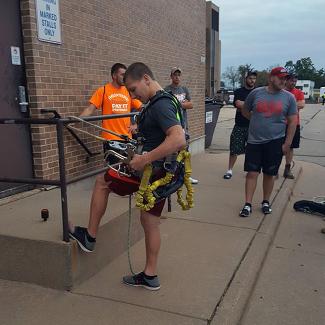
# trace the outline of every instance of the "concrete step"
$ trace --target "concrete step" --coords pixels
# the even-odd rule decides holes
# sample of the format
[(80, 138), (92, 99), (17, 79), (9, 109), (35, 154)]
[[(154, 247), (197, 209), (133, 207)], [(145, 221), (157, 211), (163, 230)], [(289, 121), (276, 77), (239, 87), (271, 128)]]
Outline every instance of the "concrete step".
[[(34, 195), (9, 203), (7, 199), (4, 205), (0, 205), (0, 243), (2, 250), (0, 257), (0, 278), (5, 279), (33, 283), (51, 288), (67, 290), (87, 279), (95, 274), (121, 254), (126, 251), (128, 243), (128, 198), (122, 198), (112, 194), (109, 199), (109, 208), (102, 221), (99, 231), (96, 251), (92, 253), (84, 253), (77, 246), (75, 240), (68, 243), (62, 242), (62, 226), (60, 200), (60, 193), (57, 188), (49, 191), (33, 192)], [(88, 221), (89, 206), (94, 179), (89, 179), (72, 185), (68, 187), (69, 218), (76, 224), (86, 226)], [(130, 241), (131, 245), (143, 237), (142, 229), (139, 221), (137, 209), (132, 208), (132, 228)], [(40, 217), (41, 208), (48, 208), (50, 217), (45, 223)]]

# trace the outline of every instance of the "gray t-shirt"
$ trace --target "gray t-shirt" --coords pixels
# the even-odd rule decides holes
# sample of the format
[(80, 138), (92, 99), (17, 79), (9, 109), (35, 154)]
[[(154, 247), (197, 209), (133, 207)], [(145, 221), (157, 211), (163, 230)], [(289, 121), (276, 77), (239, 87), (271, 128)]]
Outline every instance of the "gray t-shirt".
[[(191, 99), (189, 92), (187, 87), (183, 86), (174, 87), (171, 83), (170, 85), (169, 85), (165, 87), (165, 91), (172, 93), (179, 101), (181, 103), (185, 101), (183, 100), (187, 100), (190, 101)], [(183, 117), (186, 131), (188, 129), (187, 112), (184, 108), (183, 111)]]
[(266, 143), (272, 140), (285, 137), (286, 123), (286, 117), (298, 114), (297, 113), (297, 105), (294, 96), (290, 93), (284, 90), (282, 90), (276, 93), (272, 93), (268, 92), (266, 87), (260, 87), (252, 91), (245, 100), (245, 107), (252, 112), (249, 129), (248, 143), (255, 144)]
[[(171, 127), (175, 125), (180, 125), (180, 122), (177, 117), (177, 110), (173, 104), (171, 99), (165, 97), (155, 101), (152, 105), (147, 105), (143, 110), (140, 115), (139, 127), (139, 131), (143, 136), (145, 140), (144, 143), (143, 151), (150, 151), (154, 149), (160, 145), (164, 141), (166, 137), (166, 131)], [(151, 100), (153, 102), (154, 97), (159, 95), (159, 91)]]

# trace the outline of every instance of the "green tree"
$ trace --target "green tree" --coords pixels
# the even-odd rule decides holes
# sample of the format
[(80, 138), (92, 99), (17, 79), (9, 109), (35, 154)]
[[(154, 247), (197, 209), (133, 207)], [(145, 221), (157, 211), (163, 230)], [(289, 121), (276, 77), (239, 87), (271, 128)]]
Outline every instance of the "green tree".
[(301, 58), (299, 61), (298, 59), (295, 65), (294, 64), (296, 74), (298, 75), (299, 79), (306, 80), (314, 80), (317, 74), (317, 71), (310, 57), (306, 57), (308, 58)]
[(245, 77), (246, 73), (250, 71), (254, 71), (255, 70), (251, 64), (247, 64), (243, 65), (240, 65), (238, 68), (238, 72), (240, 81), (243, 86), (245, 82)]
[(319, 88), (325, 86), (325, 71), (322, 67), (320, 70), (318, 70), (316, 74), (314, 79), (315, 83), (315, 88)]
[(261, 70), (263, 71), (257, 71), (257, 74), (256, 87), (266, 86), (268, 83), (268, 79), (269, 71), (265, 70)]
[(295, 74), (296, 74), (295, 65), (292, 60), (288, 61), (287, 61), (285, 65), (286, 70), (290, 73)]
[(240, 81), (240, 77), (238, 71), (234, 66), (229, 66), (231, 67), (227, 67), (225, 72), (223, 74), (223, 78), (224, 78), (229, 81), (229, 82), (234, 90), (238, 81)]
[(291, 73), (293, 73), (297, 74), (298, 78), (301, 80), (311, 80), (315, 82), (315, 88), (319, 88), (325, 85), (325, 72), (324, 68), (317, 70), (314, 65), (311, 58), (309, 57), (305, 57), (307, 58), (302, 58), (296, 61), (296, 63), (293, 63), (293, 61), (287, 61), (286, 65), (285, 66), (287, 70)]

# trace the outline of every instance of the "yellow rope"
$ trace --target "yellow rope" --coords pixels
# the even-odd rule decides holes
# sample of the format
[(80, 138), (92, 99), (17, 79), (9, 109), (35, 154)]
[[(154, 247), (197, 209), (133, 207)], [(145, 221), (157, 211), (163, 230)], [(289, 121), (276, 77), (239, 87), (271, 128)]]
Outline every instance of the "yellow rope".
[(192, 184), (190, 180), (191, 172), (192, 174), (191, 163), (191, 157), (190, 153), (184, 150), (182, 151), (181, 151), (177, 158), (177, 161), (184, 161), (185, 170), (184, 183), (185, 186), (187, 190), (186, 198), (186, 202), (183, 198), (182, 195), (182, 186), (181, 188), (177, 190), (177, 201), (184, 211), (185, 210), (189, 210), (189, 209), (194, 207), (194, 203), (193, 194), (194, 192)]
[[(152, 174), (152, 165), (150, 164), (145, 166), (139, 189), (135, 196), (136, 206), (142, 210), (148, 211), (154, 207), (156, 199), (153, 193), (158, 187), (163, 186), (170, 183), (174, 177), (174, 173), (167, 172), (163, 178), (157, 180), (150, 185), (150, 178)], [(193, 190), (192, 185), (189, 179), (191, 174), (190, 153), (184, 150), (178, 154), (177, 161), (180, 163), (184, 161), (185, 168), (185, 172), (184, 183), (187, 189), (186, 202), (182, 197), (182, 189), (180, 188), (177, 192), (178, 199), (177, 201), (181, 206), (183, 210), (188, 210), (194, 206), (193, 201)], [(146, 201), (146, 203), (143, 202)]]
[(147, 199), (147, 204), (144, 204), (145, 195), (148, 188), (150, 179), (152, 172), (152, 166), (153, 165), (150, 164), (146, 165), (144, 170), (140, 185), (135, 197), (136, 206), (141, 209), (147, 211), (151, 209), (154, 205), (155, 202), (149, 199)]

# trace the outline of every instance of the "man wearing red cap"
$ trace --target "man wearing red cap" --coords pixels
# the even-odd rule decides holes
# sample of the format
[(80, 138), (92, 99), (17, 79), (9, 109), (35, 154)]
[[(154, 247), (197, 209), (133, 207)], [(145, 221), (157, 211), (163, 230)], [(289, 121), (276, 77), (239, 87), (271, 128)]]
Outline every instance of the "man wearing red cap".
[[(242, 113), (245, 117), (250, 118), (249, 132), (246, 150), (244, 169), (247, 173), (246, 178), (245, 190), (246, 202), (243, 208), (240, 212), (240, 217), (249, 217), (252, 211), (252, 202), (257, 183), (258, 176), (261, 171), (263, 172), (263, 190), (262, 213), (269, 214), (272, 212), (269, 201), (274, 185), (274, 176), (278, 175), (278, 170), (281, 163), (283, 154), (286, 154), (290, 149), (296, 128), (297, 105), (294, 96), (288, 92), (284, 90), (286, 80), (288, 73), (284, 67), (275, 67), (271, 72), (269, 77), (268, 86), (257, 88), (250, 93), (246, 99)], [(287, 134), (286, 131), (286, 120), (287, 122)]]
[(293, 158), (293, 150), (299, 148), (300, 144), (300, 122), (299, 111), (304, 108), (305, 104), (304, 93), (299, 89), (295, 88), (298, 79), (296, 75), (295, 74), (291, 74), (287, 77), (286, 86), (286, 90), (294, 95), (295, 99), (296, 99), (298, 112), (297, 117), (297, 126), (295, 134), (293, 139), (292, 144), (290, 149), (286, 155), (286, 163), (283, 175), (283, 177), (290, 179), (294, 179), (294, 176), (291, 170), (291, 166)]

